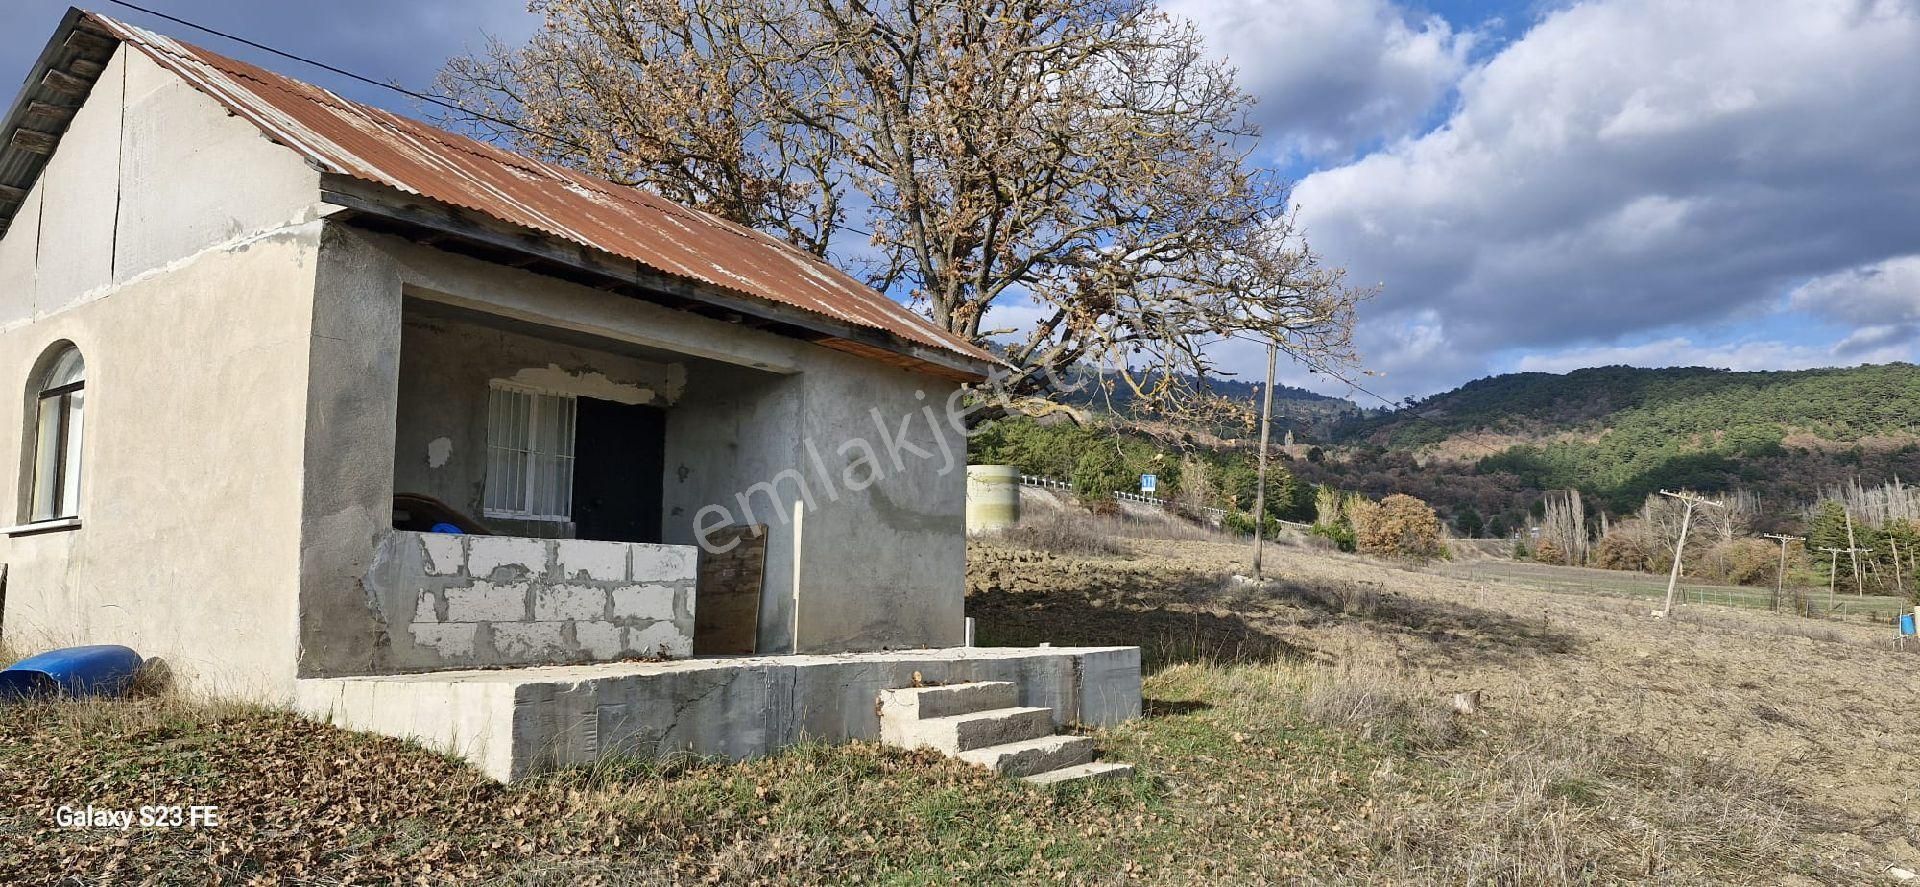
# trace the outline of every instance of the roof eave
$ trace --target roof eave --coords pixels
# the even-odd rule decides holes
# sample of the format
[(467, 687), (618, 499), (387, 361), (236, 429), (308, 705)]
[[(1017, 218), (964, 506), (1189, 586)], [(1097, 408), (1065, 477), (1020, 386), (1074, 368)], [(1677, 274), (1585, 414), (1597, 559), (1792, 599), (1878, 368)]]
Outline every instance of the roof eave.
[(809, 341), (825, 347), (959, 382), (976, 383), (988, 378), (994, 364), (970, 356), (920, 344), (883, 330), (849, 323), (798, 308), (650, 269), (636, 261), (542, 232), (502, 223), (485, 215), (347, 175), (328, 173), (321, 175), (322, 200), (351, 211), (351, 224), (431, 237), (431, 245), (496, 258), (517, 257), (508, 263), (534, 272), (571, 279), (648, 301)]
[(75, 113), (84, 102), (120, 41), (96, 27), (80, 9), (69, 8), (33, 65), (11, 108), (0, 122), (0, 236), (4, 234), (42, 172)]

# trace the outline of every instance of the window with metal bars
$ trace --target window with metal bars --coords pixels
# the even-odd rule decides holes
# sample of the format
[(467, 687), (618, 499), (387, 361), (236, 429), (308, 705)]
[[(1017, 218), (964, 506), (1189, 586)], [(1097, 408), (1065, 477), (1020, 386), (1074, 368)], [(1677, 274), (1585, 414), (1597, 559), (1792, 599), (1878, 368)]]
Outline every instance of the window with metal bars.
[(488, 465), (484, 509), (486, 516), (513, 519), (571, 521), (576, 401), (573, 396), (547, 393), (496, 381), (490, 387), (488, 430)]

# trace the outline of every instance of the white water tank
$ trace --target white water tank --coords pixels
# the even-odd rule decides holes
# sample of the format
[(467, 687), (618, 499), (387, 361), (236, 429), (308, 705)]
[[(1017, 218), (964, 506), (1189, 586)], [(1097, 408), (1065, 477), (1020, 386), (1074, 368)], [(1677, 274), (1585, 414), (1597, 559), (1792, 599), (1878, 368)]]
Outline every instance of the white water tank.
[(966, 509), (966, 532), (975, 533), (1013, 526), (1019, 522), (1020, 473), (1013, 465), (969, 465), (967, 469)]

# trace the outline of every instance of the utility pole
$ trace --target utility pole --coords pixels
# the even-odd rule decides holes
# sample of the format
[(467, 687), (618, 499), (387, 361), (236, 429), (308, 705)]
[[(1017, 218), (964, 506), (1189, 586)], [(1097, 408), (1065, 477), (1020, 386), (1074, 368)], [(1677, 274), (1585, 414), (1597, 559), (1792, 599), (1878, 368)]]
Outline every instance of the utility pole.
[(1780, 560), (1777, 575), (1776, 591), (1772, 603), (1772, 610), (1777, 612), (1783, 595), (1784, 583), (1784, 573), (1787, 561), (1788, 548), (1790, 541), (1806, 541), (1804, 537), (1793, 536), (1778, 534), (1763, 534), (1765, 538), (1775, 539), (1779, 541), (1781, 546)]
[(1862, 580), (1858, 554), (1864, 550), (1858, 548), (1854, 533), (1853, 523), (1851, 519), (1850, 509), (1842, 508), (1846, 518), (1846, 525), (1848, 536), (1848, 542), (1853, 574), (1856, 581), (1856, 596), (1864, 596), (1864, 584)]
[(1269, 342), (1268, 357), (1260, 433), (1254, 521), (1255, 525), (1252, 576), (1255, 580), (1261, 579), (1265, 516), (1264, 510), (1268, 464), (1268, 445), (1273, 402), (1273, 389), (1277, 358), (1277, 342)]
[(1702, 504), (1717, 508), (1724, 508), (1720, 503), (1685, 492), (1672, 492), (1663, 489), (1659, 491), (1661, 495), (1677, 499), (1685, 503), (1685, 510), (1678, 540), (1676, 546), (1666, 596), (1665, 605), (1658, 615), (1664, 617), (1669, 614), (1673, 606), (1673, 597), (1681, 569), (1683, 552), (1692, 513), (1696, 505)]
[(1892, 565), (1895, 576), (1897, 594), (1903, 598), (1906, 596), (1900, 562), (1900, 555), (1897, 543), (1897, 539), (1890, 535), (1886, 538), (1890, 546), (1892, 558)]
[[(1857, 553), (1871, 553), (1871, 549), (1860, 549), (1851, 546), (1845, 549), (1834, 547), (1822, 547), (1818, 549), (1829, 553), (1830, 559), (1830, 575), (1828, 605), (1827, 609), (1830, 613), (1834, 607), (1835, 589), (1837, 578), (1837, 555), (1843, 553), (1847, 553), (1855, 556), (1855, 560), (1857, 564)], [(1858, 576), (1856, 572), (1856, 582), (1858, 582)]]

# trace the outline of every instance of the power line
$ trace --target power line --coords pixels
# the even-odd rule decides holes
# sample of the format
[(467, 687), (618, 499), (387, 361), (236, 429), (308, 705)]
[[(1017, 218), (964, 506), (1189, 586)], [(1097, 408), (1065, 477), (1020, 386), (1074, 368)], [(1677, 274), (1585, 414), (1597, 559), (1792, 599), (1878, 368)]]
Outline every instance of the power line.
[[(249, 47), (284, 59), (311, 66), (360, 83), (400, 94), (458, 114), (477, 119), (591, 154), (593, 150), (577, 142), (509, 120), (473, 110), (448, 97), (409, 89), (390, 81), (378, 80), (326, 62), (279, 49), (273, 46), (125, 0), (107, 0), (113, 4)], [(1342, 374), (1312, 361), (1276, 339), (1271, 344), (1311, 371), (1328, 375), (1377, 400), (1390, 409), (1397, 409), (1404, 405), (1374, 392)], [(1269, 342), (1226, 332), (1223, 337), (1265, 345)], [(837, 226), (848, 232), (872, 237), (872, 233), (845, 224)]]
[[(1408, 403), (1392, 400), (1374, 392), (1345, 375), (1308, 359), (1295, 350), (1281, 343), (1279, 349), (1312, 372), (1326, 375), (1346, 384), (1352, 389), (1373, 397), (1392, 411), (1407, 408)], [(1222, 333), (1219, 337), (1201, 346), (1229, 339), (1233, 339), (1265, 346), (1267, 341), (1235, 333)], [(1413, 422), (1426, 422), (1437, 428), (1446, 428), (1438, 422), (1418, 413), (1406, 417)], [(1474, 446), (1482, 448), (1489, 454), (1496, 454), (1501, 451), (1493, 446), (1475, 441), (1466, 441)]]
[[(590, 156), (595, 153), (594, 149), (565, 137), (465, 107), (450, 97), (408, 89), (393, 82), (378, 80), (332, 64), (276, 48), (270, 45), (124, 0), (108, 0), (108, 2), (214, 36), (239, 43), (284, 59), (307, 65), (374, 87), (389, 90), (461, 115), (504, 127), (531, 136), (571, 148)], [(872, 238), (874, 233), (841, 222), (833, 228)]]
[(380, 81), (328, 63), (278, 49), (269, 45), (123, 0), (108, 0), (108, 2), (256, 49), (282, 58), (315, 67), (360, 83), (392, 91), (461, 114), (564, 145), (591, 154), (592, 150), (576, 142), (511, 121), (465, 108), (451, 98), (409, 89), (389, 81)]

